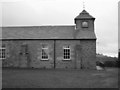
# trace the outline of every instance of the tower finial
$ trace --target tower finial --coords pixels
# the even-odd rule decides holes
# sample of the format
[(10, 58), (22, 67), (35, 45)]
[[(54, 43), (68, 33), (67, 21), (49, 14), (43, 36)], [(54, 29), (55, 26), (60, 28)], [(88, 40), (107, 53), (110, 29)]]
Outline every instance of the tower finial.
[(83, 1), (83, 10), (85, 10), (85, 4), (84, 0)]

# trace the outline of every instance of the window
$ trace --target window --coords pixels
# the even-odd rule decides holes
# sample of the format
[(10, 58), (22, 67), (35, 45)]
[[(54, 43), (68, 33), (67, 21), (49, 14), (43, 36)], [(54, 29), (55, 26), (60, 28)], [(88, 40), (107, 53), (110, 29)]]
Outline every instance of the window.
[(42, 52), (41, 50), (42, 55), (41, 59), (44, 60), (48, 60), (49, 59), (48, 52), (48, 47), (46, 46), (42, 46)]
[(66, 46), (62, 49), (64, 49), (64, 60), (70, 60), (71, 56), (70, 58), (70, 47), (68, 46)]
[(0, 59), (5, 59), (6, 57), (6, 48), (2, 47), (1, 49), (0, 47)]
[(82, 27), (84, 28), (88, 28), (88, 22), (84, 21), (82, 23)]

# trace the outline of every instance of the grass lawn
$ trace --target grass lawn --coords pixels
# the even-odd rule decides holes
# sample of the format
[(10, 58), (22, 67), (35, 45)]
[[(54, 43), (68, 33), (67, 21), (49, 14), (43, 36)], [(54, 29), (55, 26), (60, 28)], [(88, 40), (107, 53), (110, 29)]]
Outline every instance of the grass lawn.
[(107, 68), (106, 71), (88, 70), (62, 70), (58, 69), (54, 70), (49, 70), (31, 69), (3, 69), (2, 72), (2, 87), (5, 88), (118, 88), (118, 69), (116, 68)]

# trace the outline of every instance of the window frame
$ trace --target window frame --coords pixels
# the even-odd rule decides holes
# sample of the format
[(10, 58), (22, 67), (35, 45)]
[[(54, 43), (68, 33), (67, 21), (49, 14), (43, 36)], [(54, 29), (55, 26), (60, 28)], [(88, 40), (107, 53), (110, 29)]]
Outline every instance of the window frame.
[[(71, 60), (71, 49), (70, 46), (63, 46), (63, 60), (68, 60), (68, 61)], [(69, 50), (69, 52), (64, 52), (64, 50)], [(69, 58), (64, 58), (64, 57), (69, 57)], [(64, 54), (67, 53), (67, 54)], [(68, 54), (69, 53), (69, 54)]]
[[(49, 54), (48, 53), (45, 53), (45, 50), (48, 50), (49, 49), (48, 46), (42, 46), (42, 48), (41, 48), (41, 60), (45, 61), (44, 60), (49, 60)], [(48, 58), (42, 58), (45, 57), (45, 54), (47, 54), (47, 56)], [(44, 56), (43, 53), (45, 53)], [(44, 50), (44, 52), (42, 50)]]
[[(0, 60), (6, 59), (6, 48), (4, 47), (0, 47)], [(4, 49), (4, 53), (3, 55), (3, 51)]]

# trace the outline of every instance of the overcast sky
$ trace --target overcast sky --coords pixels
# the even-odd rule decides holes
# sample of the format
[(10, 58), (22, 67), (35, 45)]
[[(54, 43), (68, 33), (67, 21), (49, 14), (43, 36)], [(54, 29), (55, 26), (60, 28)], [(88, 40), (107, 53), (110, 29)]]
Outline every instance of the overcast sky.
[[(83, 0), (2, 0), (0, 4), (0, 13), (3, 13), (1, 14), (0, 15), (0, 25), (3, 26), (33, 26), (52, 25), (74, 25), (74, 19), (83, 9)], [(120, 0), (84, 0), (85, 4), (85, 8), (90, 14), (96, 18), (95, 23), (95, 31), (97, 38), (97, 53), (102, 53), (106, 55), (113, 56), (117, 56), (118, 52), (118, 1)]]

